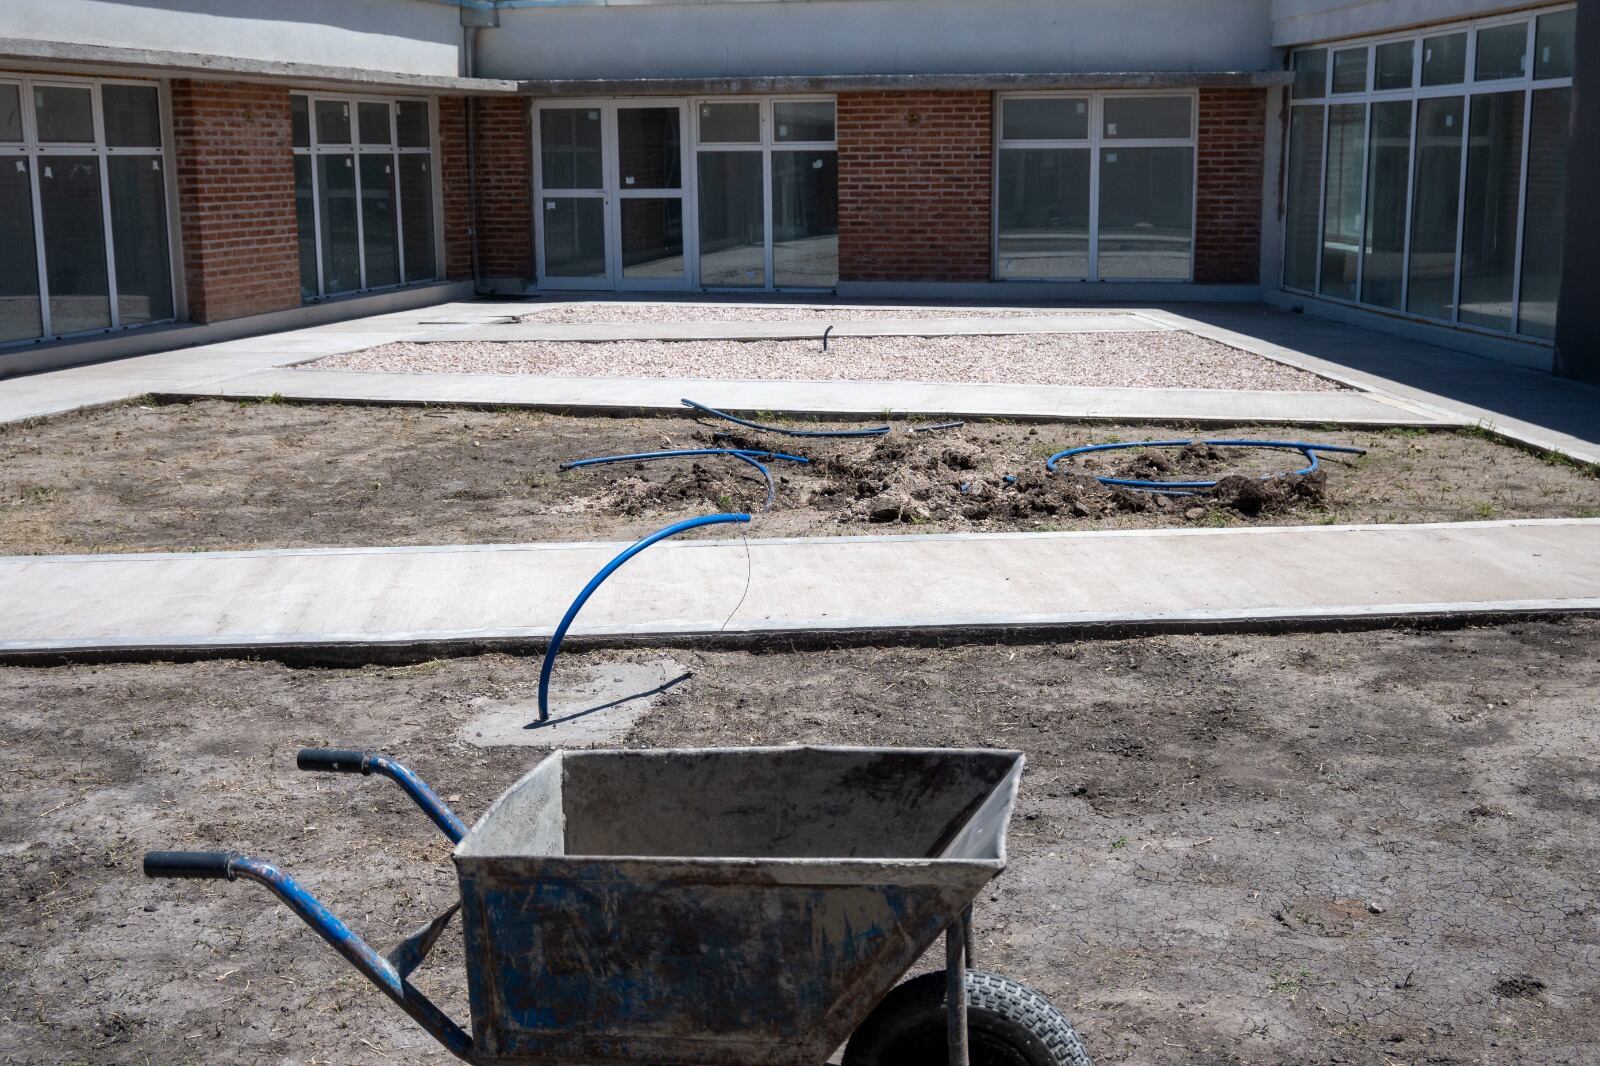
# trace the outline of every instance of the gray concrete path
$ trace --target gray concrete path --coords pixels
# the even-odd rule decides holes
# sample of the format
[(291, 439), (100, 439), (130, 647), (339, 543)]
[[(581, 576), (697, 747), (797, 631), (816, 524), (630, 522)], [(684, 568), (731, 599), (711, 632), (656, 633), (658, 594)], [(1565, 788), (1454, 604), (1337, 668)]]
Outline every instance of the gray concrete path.
[(405, 373), (271, 369), (209, 383), (163, 390), (166, 394), (189, 397), (240, 398), (278, 396), (288, 400), (428, 404), (464, 404), (607, 412), (684, 412), (680, 399), (686, 397), (723, 410), (865, 418), (896, 415), (1033, 419), (1160, 420), (1211, 423), (1266, 421), (1360, 425), (1452, 425), (1450, 417), (1383, 396), (1355, 391), (1304, 392), (849, 381), (723, 380), (651, 378), (556, 377), (458, 373)]
[[(820, 630), (895, 631), (913, 627), (997, 627), (1142, 623), (1249, 623), (1402, 617), (1425, 614), (1600, 610), (1600, 519), (1425, 525), (745, 540), (737, 535), (660, 544), (631, 561), (594, 595), (572, 632), (577, 635), (777, 634)], [(621, 545), (584, 543), (486, 546), (0, 558), (0, 653), (67, 652), (509, 640), (546, 637), (575, 593)]]
[(831, 327), (830, 337), (947, 336), (995, 336), (1029, 334), (1168, 331), (1178, 327), (1134, 313), (982, 317), (980, 309), (971, 317), (850, 320), (851, 307), (842, 307), (836, 324), (825, 320), (781, 321), (680, 321), (613, 323), (570, 323), (533, 321), (489, 324), (419, 337), (419, 341), (539, 341), (606, 342), (637, 340), (684, 341), (720, 340), (743, 341), (776, 340), (815, 340)]

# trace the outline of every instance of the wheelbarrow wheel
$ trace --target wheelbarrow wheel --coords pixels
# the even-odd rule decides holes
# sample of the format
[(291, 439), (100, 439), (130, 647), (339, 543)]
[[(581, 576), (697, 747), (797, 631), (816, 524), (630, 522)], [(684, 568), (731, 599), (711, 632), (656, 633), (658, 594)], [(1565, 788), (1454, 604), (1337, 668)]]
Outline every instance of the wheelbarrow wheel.
[[(970, 1066), (1091, 1066), (1091, 1061), (1070, 1021), (1039, 992), (1001, 975), (971, 970), (965, 974)], [(945, 994), (946, 974), (938, 972), (915, 977), (893, 989), (852, 1035), (843, 1058), (843, 1066), (946, 1066), (948, 1059)]]

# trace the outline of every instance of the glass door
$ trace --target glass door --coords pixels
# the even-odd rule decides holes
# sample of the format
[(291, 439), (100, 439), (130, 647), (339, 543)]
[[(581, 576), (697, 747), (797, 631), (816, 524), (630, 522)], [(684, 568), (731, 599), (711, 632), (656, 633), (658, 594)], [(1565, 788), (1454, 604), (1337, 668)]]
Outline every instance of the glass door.
[(640, 290), (687, 289), (689, 277), (686, 249), (684, 104), (672, 101), (606, 101), (584, 104), (541, 105), (538, 110), (539, 161), (536, 182), (539, 276), (542, 284), (551, 288)]
[(613, 287), (605, 218), (608, 199), (604, 143), (605, 104), (538, 108), (537, 125), (540, 146), (537, 179), (538, 274), (543, 283), (552, 287), (578, 289)]

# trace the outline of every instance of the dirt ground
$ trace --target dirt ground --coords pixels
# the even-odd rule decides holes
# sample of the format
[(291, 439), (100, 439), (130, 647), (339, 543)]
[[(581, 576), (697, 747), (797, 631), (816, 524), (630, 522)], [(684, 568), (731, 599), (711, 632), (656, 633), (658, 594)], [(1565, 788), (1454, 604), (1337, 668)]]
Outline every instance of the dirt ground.
[[(1155, 638), (1095, 643), (758, 653), (672, 650), (694, 676), (665, 695), (626, 738), (629, 746), (827, 743), (1019, 747), (1028, 757), (1007, 870), (977, 901), (980, 963), (1035, 985), (1072, 1017), (1099, 1063), (1575, 1063), (1600, 1061), (1600, 833), (1599, 620), (1442, 632)], [(447, 1057), (257, 885), (144, 880), (138, 862), (148, 848), (236, 848), (278, 861), (383, 951), (454, 898), (445, 841), (388, 781), (296, 773), (292, 753), (303, 744), (381, 748), (409, 762), (470, 820), (541, 755), (535, 748), (473, 748), (460, 739), (478, 697), (528, 699), (539, 661), (494, 655), (400, 668), (310, 670), (236, 662), (0, 669), (0, 736), (7, 754), (0, 851), (0, 1063), (445, 1063)], [(415, 981), (464, 1016), (459, 934), (451, 930)], [(662, 653), (609, 651), (564, 657), (564, 669)]]
[[(1134, 425), (1024, 425), (976, 422), (954, 430), (912, 434), (903, 422), (885, 439), (821, 441), (752, 433), (727, 423), (676, 418), (582, 418), (527, 412), (206, 401), (164, 406), (133, 404), (0, 428), (0, 554), (629, 539), (678, 519), (717, 510), (763, 508), (766, 487), (755, 470), (724, 457), (558, 470), (559, 463), (587, 456), (712, 446), (790, 450), (814, 459), (809, 467), (775, 461), (776, 503), (751, 528), (757, 536), (858, 534), (881, 531), (1055, 530), (1200, 525), (1450, 521), (1492, 518), (1600, 515), (1600, 479), (1472, 434), (1274, 426), (1192, 429)], [(1044, 475), (1043, 459), (1060, 450), (1094, 441), (1240, 436), (1346, 443), (1370, 449), (1366, 457), (1324, 457), (1325, 479), (1226, 482), (1220, 495), (1175, 499), (1103, 488), (1089, 478)], [(1299, 452), (1111, 453), (1074, 462), (1080, 471), (1204, 479), (1292, 470), (1304, 462)]]

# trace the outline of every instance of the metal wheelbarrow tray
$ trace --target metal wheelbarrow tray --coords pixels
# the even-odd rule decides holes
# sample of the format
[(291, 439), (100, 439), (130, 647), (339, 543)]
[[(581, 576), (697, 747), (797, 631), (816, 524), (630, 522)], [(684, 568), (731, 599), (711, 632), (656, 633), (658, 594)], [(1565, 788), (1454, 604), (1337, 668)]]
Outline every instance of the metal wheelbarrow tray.
[(233, 853), (152, 853), (145, 861), (150, 876), (249, 877), (264, 882), (452, 1052), (474, 1063), (651, 1063), (678, 1066), (816, 1066), (845, 1041), (941, 933), (951, 929), (951, 1050), (965, 1052), (961, 934), (971, 900), (1005, 866), (1005, 837), (1024, 761), (1019, 752), (987, 750), (786, 747), (770, 748), (554, 752), (500, 796), (469, 831), (415, 775), (381, 756), (360, 752), (302, 751), (301, 768), (385, 774), (399, 782), (457, 845), (455, 850), (472, 1022), (471, 1038), (406, 981), (448, 922), (454, 907), (382, 957), (287, 877), (266, 863)]

